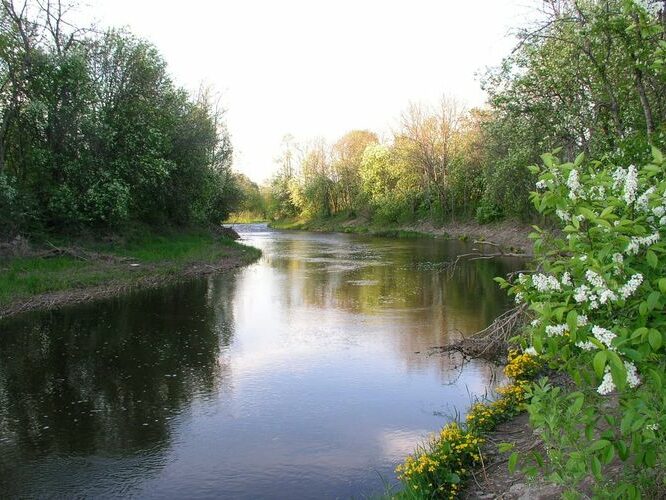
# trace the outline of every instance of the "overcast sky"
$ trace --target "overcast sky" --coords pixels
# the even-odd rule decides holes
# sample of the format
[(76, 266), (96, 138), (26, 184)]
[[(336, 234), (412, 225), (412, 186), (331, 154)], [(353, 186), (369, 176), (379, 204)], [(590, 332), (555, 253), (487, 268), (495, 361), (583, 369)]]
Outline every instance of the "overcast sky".
[(176, 82), (193, 91), (204, 81), (220, 92), (235, 151), (235, 168), (259, 183), (268, 178), (276, 168), (274, 163), (283, 135), (290, 133), (300, 140), (323, 136), (329, 143), (351, 129), (371, 129), (381, 134), (389, 131), (409, 101), (436, 102), (442, 94), (456, 97), (471, 106), (483, 104), (484, 98), (476, 74), (488, 66), (497, 65), (513, 46), (512, 29), (524, 24), (539, 0), (187, 0), (88, 0), (90, 14), (103, 26), (128, 27), (136, 34), (153, 42), (162, 53)]

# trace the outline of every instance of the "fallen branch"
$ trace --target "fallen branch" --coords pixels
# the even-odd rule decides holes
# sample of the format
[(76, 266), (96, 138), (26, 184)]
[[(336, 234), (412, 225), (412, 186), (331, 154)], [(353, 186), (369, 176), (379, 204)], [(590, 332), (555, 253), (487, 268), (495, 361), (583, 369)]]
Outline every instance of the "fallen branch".
[(464, 337), (459, 341), (443, 346), (435, 346), (430, 349), (431, 354), (451, 352), (458, 352), (468, 358), (477, 358), (496, 359), (505, 356), (508, 349), (508, 340), (524, 325), (527, 314), (526, 304), (521, 304), (507, 311), (499, 316), (486, 328), (468, 337)]

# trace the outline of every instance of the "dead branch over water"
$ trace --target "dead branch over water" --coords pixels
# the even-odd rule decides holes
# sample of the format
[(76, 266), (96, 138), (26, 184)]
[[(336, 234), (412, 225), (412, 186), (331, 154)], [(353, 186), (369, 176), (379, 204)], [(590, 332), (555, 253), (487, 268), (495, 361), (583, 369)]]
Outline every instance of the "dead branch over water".
[(431, 348), (431, 353), (460, 352), (465, 358), (481, 358), (495, 360), (504, 356), (508, 349), (508, 340), (515, 335), (524, 324), (527, 316), (527, 307), (522, 304), (505, 312), (499, 316), (486, 328), (468, 337), (464, 337), (460, 340), (444, 346), (436, 346)]

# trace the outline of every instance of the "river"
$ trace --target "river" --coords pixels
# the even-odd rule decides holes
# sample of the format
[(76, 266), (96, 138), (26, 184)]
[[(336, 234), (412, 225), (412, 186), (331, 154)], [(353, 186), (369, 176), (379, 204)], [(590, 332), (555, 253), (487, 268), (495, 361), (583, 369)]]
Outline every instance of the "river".
[(131, 293), (121, 298), (26, 315), (0, 323), (0, 493), (2, 497), (115, 498), (356, 498), (384, 492), (386, 484), (395, 484), (393, 469), (422, 439), (468, 408), (473, 397), (485, 394), (496, 381), (496, 370), (480, 361), (462, 365), (455, 357), (427, 356), (428, 348), (482, 328), (510, 305), (491, 278), (517, 268), (520, 262), (508, 259), (463, 263), (452, 276), (436, 265), (470, 249), (468, 244), (440, 239), (384, 239), (349, 235), (275, 231), (263, 225), (237, 226), (246, 243), (261, 248), (264, 257), (246, 268), (165, 288)]

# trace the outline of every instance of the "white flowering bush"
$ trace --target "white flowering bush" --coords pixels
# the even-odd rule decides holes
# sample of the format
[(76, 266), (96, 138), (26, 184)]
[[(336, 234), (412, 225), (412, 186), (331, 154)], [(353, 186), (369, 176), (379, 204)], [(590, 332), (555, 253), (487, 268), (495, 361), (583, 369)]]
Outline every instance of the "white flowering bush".
[[(531, 420), (544, 437), (552, 470), (551, 479), (572, 486), (590, 476), (595, 477), (598, 490), (614, 495), (636, 497), (647, 488), (664, 488), (666, 408), (665, 374), (666, 312), (666, 164), (660, 151), (654, 148), (652, 162), (642, 166), (616, 166), (597, 161), (586, 161), (581, 154), (574, 163), (560, 163), (554, 153), (543, 155), (543, 167), (529, 167), (540, 178), (531, 197), (538, 211), (560, 222), (560, 230), (547, 232), (537, 228), (533, 235), (536, 257), (537, 271), (520, 275), (514, 284), (498, 279), (520, 303), (525, 303), (535, 317), (529, 327), (525, 348), (535, 352), (554, 368), (568, 372), (577, 386), (575, 392), (568, 394), (544, 382), (535, 385), (530, 410)], [(622, 468), (626, 476), (609, 478), (605, 471), (619, 459), (625, 461)]]

